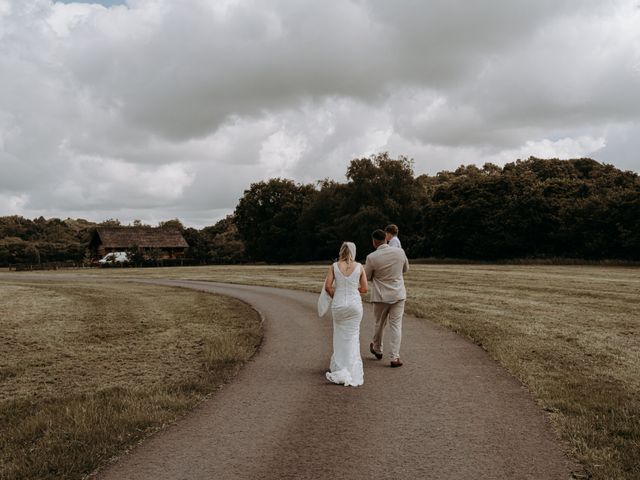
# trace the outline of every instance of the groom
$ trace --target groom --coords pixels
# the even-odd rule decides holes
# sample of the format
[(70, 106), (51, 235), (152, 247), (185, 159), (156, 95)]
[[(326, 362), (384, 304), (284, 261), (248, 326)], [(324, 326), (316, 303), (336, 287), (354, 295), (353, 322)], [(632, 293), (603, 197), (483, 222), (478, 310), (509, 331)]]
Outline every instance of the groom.
[(389, 341), (390, 367), (399, 367), (403, 365), (399, 355), (401, 340), (402, 321), (406, 296), (406, 292), (403, 279), (403, 273), (408, 271), (409, 265), (403, 249), (389, 247), (386, 242), (386, 233), (382, 230), (375, 230), (372, 234), (373, 246), (377, 249), (367, 256), (365, 267), (366, 277), (372, 283), (371, 294), (371, 300), (374, 305), (374, 314), (376, 322), (373, 341), (370, 345), (370, 351), (377, 359), (381, 359), (383, 355), (383, 346), (382, 341), (384, 328), (388, 323), (390, 332)]

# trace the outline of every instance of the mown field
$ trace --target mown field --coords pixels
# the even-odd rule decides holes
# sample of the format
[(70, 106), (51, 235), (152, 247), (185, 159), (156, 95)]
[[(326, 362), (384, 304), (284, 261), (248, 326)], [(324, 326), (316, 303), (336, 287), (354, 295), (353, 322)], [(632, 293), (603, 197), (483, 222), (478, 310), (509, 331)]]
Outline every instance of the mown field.
[(256, 313), (240, 301), (193, 291), (138, 284), (62, 280), (58, 282), (46, 282), (16, 274), (14, 281), (0, 280), (0, 480), (39, 479), (79, 479), (187, 411), (230, 378), (255, 351), (261, 339), (261, 324)]
[[(581, 462), (594, 479), (640, 479), (640, 295), (640, 271), (637, 267), (565, 266), (414, 265), (406, 278), (409, 292), (408, 310), (415, 315), (445, 326), (473, 340), (526, 385), (549, 415), (572, 456)], [(277, 286), (317, 292), (327, 268), (316, 266), (221, 266), (149, 270), (119, 269), (89, 272), (96, 276), (180, 278)], [(410, 362), (410, 356), (404, 355), (404, 360)]]

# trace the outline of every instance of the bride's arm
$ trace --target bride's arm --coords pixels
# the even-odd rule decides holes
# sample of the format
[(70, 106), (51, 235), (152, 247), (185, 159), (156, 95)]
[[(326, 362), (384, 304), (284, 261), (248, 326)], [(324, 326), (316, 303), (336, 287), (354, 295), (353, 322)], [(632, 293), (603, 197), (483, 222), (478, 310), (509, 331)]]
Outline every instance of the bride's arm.
[(334, 277), (333, 266), (332, 264), (329, 268), (325, 281), (324, 287), (326, 292), (333, 298), (335, 290), (333, 285), (334, 281)]
[(366, 273), (364, 268), (361, 267), (360, 281), (358, 289), (360, 293), (365, 294), (368, 292), (368, 285)]

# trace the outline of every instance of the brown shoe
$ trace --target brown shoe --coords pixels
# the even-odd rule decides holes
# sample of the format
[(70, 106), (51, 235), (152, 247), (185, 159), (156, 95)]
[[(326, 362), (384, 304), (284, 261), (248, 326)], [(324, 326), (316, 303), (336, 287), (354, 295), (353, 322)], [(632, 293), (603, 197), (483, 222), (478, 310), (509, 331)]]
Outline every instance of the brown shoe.
[(390, 367), (393, 368), (397, 368), (403, 366), (403, 364), (402, 362), (399, 358), (390, 362)]
[(379, 353), (375, 351), (373, 347), (373, 343), (370, 343), (370, 351), (376, 358), (377, 360), (382, 359), (383, 355), (382, 353)]

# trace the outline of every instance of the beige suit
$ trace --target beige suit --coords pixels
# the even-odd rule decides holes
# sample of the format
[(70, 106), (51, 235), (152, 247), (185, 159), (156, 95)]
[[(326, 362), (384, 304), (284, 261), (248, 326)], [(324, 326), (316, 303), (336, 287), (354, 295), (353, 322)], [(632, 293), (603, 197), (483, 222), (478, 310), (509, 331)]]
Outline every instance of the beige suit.
[(371, 283), (371, 300), (374, 305), (374, 312), (376, 323), (373, 339), (373, 349), (379, 353), (383, 353), (383, 331), (388, 322), (390, 328), (389, 349), (390, 360), (395, 360), (399, 358), (401, 340), (402, 320), (406, 295), (406, 290), (404, 284), (403, 275), (409, 268), (407, 257), (402, 248), (393, 248), (385, 244), (378, 246), (376, 251), (367, 256), (365, 267), (366, 276)]

